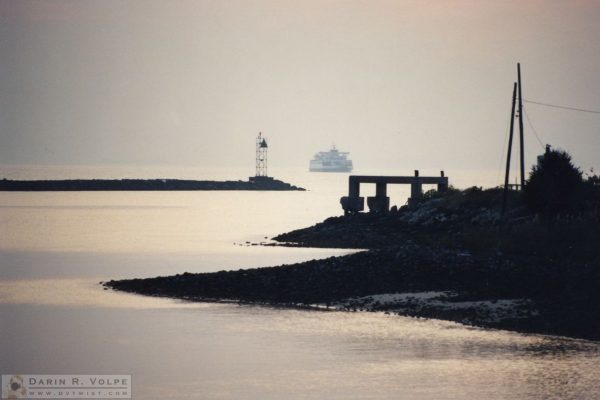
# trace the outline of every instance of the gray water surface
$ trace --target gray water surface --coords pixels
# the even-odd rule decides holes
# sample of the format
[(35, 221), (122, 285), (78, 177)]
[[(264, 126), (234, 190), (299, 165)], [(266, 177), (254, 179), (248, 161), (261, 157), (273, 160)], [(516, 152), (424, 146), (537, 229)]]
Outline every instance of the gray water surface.
[(443, 321), (413, 319), (382, 314), (305, 311), (253, 306), (192, 303), (106, 291), (97, 283), (102, 280), (276, 265), (348, 253), (344, 250), (279, 248), (239, 245), (313, 223), (340, 212), (338, 199), (346, 184), (343, 176), (304, 175), (292, 183), (310, 186), (311, 191), (299, 193), (231, 192), (192, 192), (0, 193), (0, 372), (4, 374), (132, 374), (134, 399), (587, 399), (600, 398), (600, 345), (594, 342), (471, 328)]

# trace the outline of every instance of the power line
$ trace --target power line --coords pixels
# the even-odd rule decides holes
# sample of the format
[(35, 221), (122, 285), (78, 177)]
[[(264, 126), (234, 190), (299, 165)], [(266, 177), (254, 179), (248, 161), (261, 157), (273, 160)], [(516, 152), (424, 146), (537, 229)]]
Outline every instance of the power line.
[(531, 122), (530, 118), (528, 114), (525, 109), (523, 109), (523, 113), (524, 113), (529, 126), (533, 132), (540, 145), (543, 148), (541, 149), (545, 149), (545, 145), (544, 144), (540, 138), (536, 130)]
[(528, 100), (524, 99), (523, 102), (539, 105), (549, 107), (562, 109), (581, 112), (600, 114), (600, 111), (596, 110), (585, 109), (567, 106), (558, 105), (554, 104), (540, 102)]

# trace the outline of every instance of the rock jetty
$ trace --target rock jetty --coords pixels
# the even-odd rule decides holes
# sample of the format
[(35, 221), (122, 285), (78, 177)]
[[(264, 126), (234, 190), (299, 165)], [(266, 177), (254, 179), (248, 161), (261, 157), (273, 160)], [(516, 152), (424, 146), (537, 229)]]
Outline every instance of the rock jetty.
[(4, 179), (0, 180), (0, 191), (160, 191), (233, 190), (278, 191), (302, 191), (306, 189), (269, 177), (252, 177), (247, 181), (211, 181), (168, 179), (90, 179), (60, 180), (12, 180)]

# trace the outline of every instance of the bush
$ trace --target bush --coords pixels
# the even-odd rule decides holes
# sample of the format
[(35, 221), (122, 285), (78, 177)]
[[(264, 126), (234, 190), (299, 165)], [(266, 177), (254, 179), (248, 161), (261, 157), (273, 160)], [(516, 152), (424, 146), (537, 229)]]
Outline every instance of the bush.
[(460, 192), (461, 191), (457, 189), (451, 185), (444, 191), (440, 191), (436, 189), (431, 189), (423, 193), (422, 199), (423, 201), (432, 199), (441, 198), (447, 197)]
[(585, 202), (586, 218), (591, 219), (598, 221), (600, 220), (600, 175), (596, 175), (592, 174), (587, 176), (585, 180)]
[(584, 207), (585, 187), (581, 171), (573, 165), (571, 157), (567, 152), (559, 150), (547, 150), (545, 154), (538, 158), (538, 164), (534, 166), (523, 192), (525, 202), (531, 211), (550, 218), (560, 216), (581, 214)]

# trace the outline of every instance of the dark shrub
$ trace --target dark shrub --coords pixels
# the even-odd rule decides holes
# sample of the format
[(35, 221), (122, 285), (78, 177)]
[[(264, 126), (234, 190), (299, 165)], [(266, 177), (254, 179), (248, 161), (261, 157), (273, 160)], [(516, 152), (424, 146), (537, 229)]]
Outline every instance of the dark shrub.
[(571, 156), (563, 150), (547, 150), (545, 154), (538, 158), (538, 164), (533, 169), (524, 189), (524, 200), (528, 207), (534, 212), (550, 218), (558, 216), (574, 215), (583, 212), (584, 196), (584, 184), (581, 171), (573, 165)]

